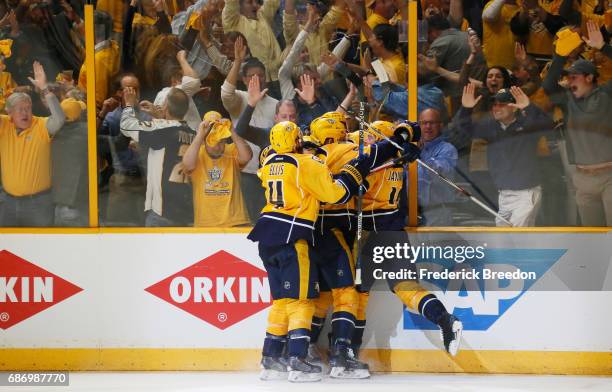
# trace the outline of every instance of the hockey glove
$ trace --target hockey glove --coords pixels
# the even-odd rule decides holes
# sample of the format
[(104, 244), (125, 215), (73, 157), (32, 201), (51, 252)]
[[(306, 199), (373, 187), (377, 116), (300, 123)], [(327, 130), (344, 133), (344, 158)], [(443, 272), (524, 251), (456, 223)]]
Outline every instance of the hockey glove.
[(404, 150), (400, 158), (401, 158), (398, 163), (400, 164), (409, 163), (413, 162), (420, 157), (420, 154), (421, 150), (415, 144), (411, 143), (404, 143), (402, 147), (404, 148)]

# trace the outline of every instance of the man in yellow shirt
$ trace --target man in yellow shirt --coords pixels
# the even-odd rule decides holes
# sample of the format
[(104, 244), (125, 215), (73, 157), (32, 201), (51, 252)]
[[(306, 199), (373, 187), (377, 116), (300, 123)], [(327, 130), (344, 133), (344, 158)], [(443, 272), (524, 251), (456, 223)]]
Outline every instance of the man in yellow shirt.
[[(366, 22), (370, 29), (374, 29), (378, 24), (389, 24), (392, 17), (397, 13), (398, 9), (395, 0), (373, 0), (366, 3), (371, 13), (368, 14)], [(358, 9), (356, 2), (352, 1), (346, 3), (348, 4), (349, 11)], [(360, 41), (362, 43), (367, 42), (366, 36), (362, 33)]]
[(0, 217), (0, 225), (12, 227), (23, 226), (52, 226), (54, 216), (54, 209), (51, 191), (51, 138), (65, 123), (65, 115), (56, 96), (48, 90), (47, 79), (42, 65), (36, 61), (33, 66), (35, 78), (30, 80), (34, 86), (40, 90), (45, 99), (51, 113), (50, 117), (36, 117), (32, 115), (32, 102), (30, 96), (24, 93), (13, 93), (6, 99), (6, 108), (8, 115), (0, 115), (0, 171), (4, 192), (0, 196), (3, 200)]
[(483, 26), (483, 53), (486, 59), (488, 67), (497, 66), (502, 66), (509, 69), (514, 65), (514, 52), (515, 38), (510, 27), (510, 22), (514, 16), (521, 9), (515, 0), (491, 0), (485, 6), (482, 14)]
[(263, 6), (256, 0), (226, 0), (222, 13), (222, 24), (225, 33), (232, 31), (237, 31), (244, 35), (247, 41), (252, 56), (257, 58), (264, 64), (267, 71), (266, 80), (269, 82), (278, 80), (278, 73), (281, 63), (281, 50), (272, 28), (273, 20), (279, 6), (280, 0), (264, 0)]
[[(309, 54), (310, 62), (317, 65), (321, 64), (321, 55), (330, 53), (328, 46), (334, 32), (339, 19), (343, 13), (342, 9), (336, 5), (332, 5), (327, 12), (322, 12), (320, 8), (309, 2), (307, 8), (315, 12), (320, 21), (317, 28), (316, 26), (313, 32), (308, 35), (305, 44)], [(300, 29), (297, 19), (297, 14), (294, 4), (294, 0), (285, 0), (285, 8), (283, 16), (283, 32), (288, 48), (295, 41), (299, 33)], [(318, 4), (323, 4), (319, 1)]]
[(197, 135), (183, 156), (183, 164), (185, 171), (191, 175), (194, 205), (194, 227), (230, 227), (250, 223), (240, 187), (240, 170), (248, 163), (252, 156), (252, 150), (245, 140), (238, 136), (233, 128), (230, 120), (219, 117), (212, 121), (206, 120), (209, 112), (199, 127)]
[[(106, 32), (100, 36), (96, 35), (95, 53), (94, 58), (95, 65), (96, 107), (101, 108), (104, 101), (108, 96), (110, 82), (119, 70), (120, 49), (116, 41), (110, 39), (110, 28), (111, 24), (110, 17), (106, 12), (96, 11), (94, 15), (94, 21), (97, 26), (104, 26)], [(81, 90), (86, 91), (87, 77), (85, 62), (83, 64), (80, 71), (78, 85)]]

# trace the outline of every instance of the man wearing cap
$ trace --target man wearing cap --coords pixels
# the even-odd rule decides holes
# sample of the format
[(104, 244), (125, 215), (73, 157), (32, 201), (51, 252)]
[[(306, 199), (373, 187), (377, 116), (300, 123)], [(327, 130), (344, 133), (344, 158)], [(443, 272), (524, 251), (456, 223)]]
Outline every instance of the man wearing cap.
[(248, 163), (252, 156), (252, 150), (245, 140), (236, 134), (229, 119), (223, 119), (218, 112), (208, 112), (204, 117), (204, 121), (200, 124), (197, 135), (183, 156), (182, 160), (184, 169), (191, 177), (193, 189), (194, 217), (194, 227), (231, 227), (250, 223), (240, 186), (240, 170)]
[[(487, 151), (488, 167), (499, 193), (499, 214), (510, 221), (514, 227), (533, 226), (541, 203), (542, 192), (537, 164), (537, 144), (542, 132), (553, 129), (553, 123), (551, 118), (530, 102), (526, 94), (519, 88), (514, 86), (509, 89), (501, 89), (492, 98), (490, 113), (476, 122), (472, 122), (471, 111), (483, 96), (475, 97), (475, 84), (469, 84), (464, 87), (462, 98), (462, 106), (454, 118), (454, 126), (458, 132), (485, 139), (489, 144)], [(504, 225), (503, 221), (496, 219), (496, 224), (500, 226)]]
[[(581, 59), (574, 62), (565, 72), (567, 76), (567, 90), (557, 84), (568, 57), (559, 56), (557, 47), (551, 66), (543, 83), (543, 87), (553, 103), (561, 107), (564, 113), (570, 161), (576, 164), (576, 171), (572, 178), (576, 191), (576, 200), (582, 224), (586, 226), (612, 226), (612, 81), (601, 86), (597, 85), (598, 70), (592, 62)], [(587, 22), (588, 36), (585, 40), (590, 47), (600, 51), (609, 58), (612, 58), (612, 47), (605, 41), (599, 28), (592, 22)]]
[(52, 226), (54, 214), (53, 199), (51, 193), (51, 139), (61, 129), (66, 119), (56, 95), (49, 91), (45, 71), (40, 63), (34, 62), (33, 68), (35, 78), (29, 81), (42, 92), (51, 113), (50, 117), (37, 117), (32, 115), (32, 102), (30, 96), (24, 93), (12, 93), (5, 102), (8, 115), (0, 115), (0, 166), (1, 178), (4, 191), (0, 196), (4, 199), (0, 216), (0, 226)]

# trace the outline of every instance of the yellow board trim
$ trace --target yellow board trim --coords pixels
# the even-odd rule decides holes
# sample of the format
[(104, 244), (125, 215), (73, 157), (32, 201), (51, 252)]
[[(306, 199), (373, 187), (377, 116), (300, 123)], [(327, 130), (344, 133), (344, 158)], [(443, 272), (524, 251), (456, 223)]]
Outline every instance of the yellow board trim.
[(94, 10), (93, 5), (89, 4), (85, 6), (85, 43), (86, 57), (87, 83), (86, 87), (87, 91), (87, 113), (88, 135), (88, 180), (89, 202), (89, 227), (98, 227), (98, 198), (97, 149), (96, 105), (95, 94), (95, 63), (94, 59), (95, 53), (94, 24)]
[[(261, 353), (261, 349), (149, 349), (142, 348), (126, 349), (121, 348), (89, 349), (52, 349), (48, 348), (36, 349), (14, 348), (16, 349), (0, 349), (0, 370), (56, 370), (89, 371), (209, 371), (218, 370), (235, 371), (258, 370)], [(481, 350), (463, 350), (454, 358), (439, 350), (411, 350), (365, 349), (360, 357), (370, 364), (372, 370), (378, 372), (421, 372), (444, 373), (535, 374), (593, 375), (612, 375), (612, 352), (560, 352)]]
[[(408, 89), (408, 121), (417, 121), (418, 112), (417, 103), (417, 89), (418, 87), (417, 78), (418, 24), (417, 17), (418, 10), (416, 1), (413, 0), (408, 2)], [(416, 227), (418, 222), (417, 212), (418, 208), (418, 178), (417, 163), (413, 162), (409, 164), (408, 177), (408, 185), (407, 189), (408, 195), (408, 225), (412, 227)]]

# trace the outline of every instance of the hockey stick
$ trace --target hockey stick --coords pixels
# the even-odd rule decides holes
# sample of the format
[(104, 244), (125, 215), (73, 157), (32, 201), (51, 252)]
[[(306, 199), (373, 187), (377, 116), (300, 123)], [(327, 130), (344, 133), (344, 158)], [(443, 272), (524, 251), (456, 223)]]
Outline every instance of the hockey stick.
[(423, 167), (437, 176), (443, 181), (449, 185), (453, 188), (467, 197), (486, 211), (498, 218), (511, 227), (514, 225), (510, 222), (481, 201), (475, 197), (469, 192), (456, 184), (419, 159), (415, 160)]
[[(364, 192), (362, 182), (359, 187), (356, 207), (357, 211), (357, 224), (356, 247), (355, 278), (355, 284), (359, 286), (362, 282), (361, 275), (361, 248), (363, 225), (363, 198)], [(360, 119), (359, 142), (359, 158), (362, 159), (364, 155), (364, 128), (365, 104), (362, 98), (360, 101)]]

